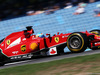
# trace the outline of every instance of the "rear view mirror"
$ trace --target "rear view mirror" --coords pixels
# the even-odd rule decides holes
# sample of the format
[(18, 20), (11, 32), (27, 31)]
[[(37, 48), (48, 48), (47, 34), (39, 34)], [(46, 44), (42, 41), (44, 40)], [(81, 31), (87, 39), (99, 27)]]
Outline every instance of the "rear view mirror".
[(47, 35), (51, 35), (47, 33), (46, 35), (49, 36)]
[(46, 33), (48, 34), (45, 35), (50, 37), (50, 34)]

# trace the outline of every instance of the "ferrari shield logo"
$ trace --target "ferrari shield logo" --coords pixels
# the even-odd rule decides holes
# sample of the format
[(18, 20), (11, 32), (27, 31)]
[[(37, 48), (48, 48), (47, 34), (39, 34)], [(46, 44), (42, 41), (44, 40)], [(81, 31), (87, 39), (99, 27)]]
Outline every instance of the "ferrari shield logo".
[(54, 38), (56, 43), (60, 42), (59, 41), (59, 37), (56, 37)]
[(26, 45), (22, 45), (21, 47), (21, 51), (24, 52), (26, 51)]
[(7, 40), (7, 45), (9, 45), (10, 44), (10, 40)]

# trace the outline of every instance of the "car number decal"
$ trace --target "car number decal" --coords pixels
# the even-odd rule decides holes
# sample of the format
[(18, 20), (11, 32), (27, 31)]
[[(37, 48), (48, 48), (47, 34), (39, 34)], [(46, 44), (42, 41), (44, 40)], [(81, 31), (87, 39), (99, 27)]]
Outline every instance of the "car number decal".
[(59, 41), (59, 37), (56, 37), (54, 38), (56, 43), (60, 42)]
[(26, 45), (22, 45), (21, 47), (21, 51), (24, 52), (26, 51)]

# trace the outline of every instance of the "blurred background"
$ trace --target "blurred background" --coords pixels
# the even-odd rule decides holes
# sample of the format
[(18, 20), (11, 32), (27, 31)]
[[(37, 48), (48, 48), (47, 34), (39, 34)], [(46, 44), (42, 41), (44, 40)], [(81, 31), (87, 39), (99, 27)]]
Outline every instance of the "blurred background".
[(27, 15), (26, 13), (29, 11), (33, 11), (34, 12), (39, 11), (35, 14), (40, 13), (40, 11), (44, 11), (49, 8), (49, 9), (54, 8), (64, 8), (65, 7), (67, 2), (70, 2), (74, 5), (76, 5), (81, 2), (90, 3), (95, 2), (100, 0), (0, 0), (0, 20), (5, 20), (17, 17), (19, 17)]

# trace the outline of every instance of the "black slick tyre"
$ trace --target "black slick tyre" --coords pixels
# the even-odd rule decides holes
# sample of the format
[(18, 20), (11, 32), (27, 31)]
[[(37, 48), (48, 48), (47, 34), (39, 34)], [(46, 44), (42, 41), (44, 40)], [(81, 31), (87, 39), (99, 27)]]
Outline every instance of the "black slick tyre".
[(67, 41), (67, 46), (71, 52), (77, 53), (85, 51), (88, 45), (88, 39), (86, 35), (86, 34), (78, 32), (74, 33), (73, 33), (68, 36)]

